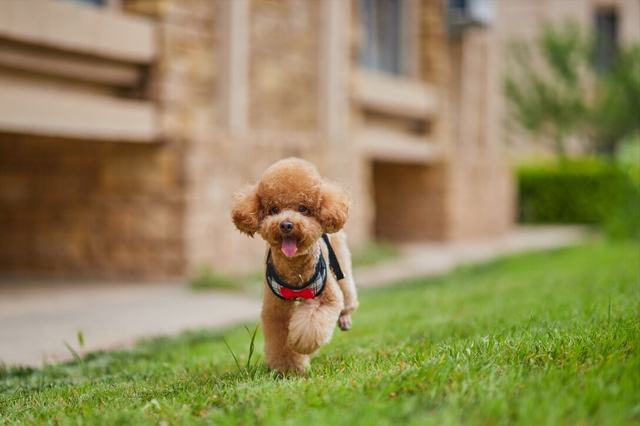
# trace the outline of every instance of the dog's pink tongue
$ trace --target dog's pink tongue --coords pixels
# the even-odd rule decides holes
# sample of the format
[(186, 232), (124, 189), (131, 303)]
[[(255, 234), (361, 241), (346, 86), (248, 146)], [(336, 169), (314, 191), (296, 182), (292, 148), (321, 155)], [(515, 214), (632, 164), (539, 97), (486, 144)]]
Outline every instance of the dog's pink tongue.
[(290, 257), (294, 256), (297, 251), (296, 239), (292, 237), (284, 237), (283, 239), (281, 251), (286, 255), (284, 256)]

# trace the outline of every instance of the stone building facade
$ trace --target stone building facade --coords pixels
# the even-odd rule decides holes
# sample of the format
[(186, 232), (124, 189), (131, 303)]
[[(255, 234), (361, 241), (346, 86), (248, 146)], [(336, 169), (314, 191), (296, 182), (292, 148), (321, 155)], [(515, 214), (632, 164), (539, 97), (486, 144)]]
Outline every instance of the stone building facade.
[[(504, 235), (512, 228), (514, 196), (512, 177), (500, 150), (496, 99), (499, 83), (495, 26), (470, 27), (454, 33), (448, 25), (447, 4), (437, 0), (404, 0), (390, 3), (377, 0), (84, 0), (97, 6), (59, 0), (0, 1), (0, 274), (19, 275), (159, 278), (188, 277), (203, 266), (226, 271), (254, 270), (261, 260), (263, 244), (240, 235), (229, 220), (229, 194), (244, 183), (256, 181), (268, 165), (290, 155), (313, 161), (323, 174), (348, 186), (356, 201), (347, 229), (355, 248), (374, 238), (396, 241), (455, 241)], [(388, 27), (377, 27), (377, 14), (385, 18)]]

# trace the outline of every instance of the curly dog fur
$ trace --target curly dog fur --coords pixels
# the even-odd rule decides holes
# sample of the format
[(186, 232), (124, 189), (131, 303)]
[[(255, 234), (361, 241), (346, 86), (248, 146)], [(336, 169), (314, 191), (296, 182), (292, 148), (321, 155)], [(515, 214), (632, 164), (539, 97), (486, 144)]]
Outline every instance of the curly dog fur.
[(246, 186), (233, 194), (232, 219), (238, 230), (252, 237), (257, 233), (267, 242), (267, 252), (271, 249), (271, 262), (280, 279), (292, 286), (300, 286), (313, 276), (320, 252), (328, 260), (328, 249), (321, 237), (323, 233), (331, 234), (330, 241), (345, 275), (344, 279), (339, 281), (329, 272), (325, 289), (318, 297), (297, 302), (279, 299), (267, 287), (266, 278), (262, 314), (262, 320), (265, 339), (265, 358), (268, 366), (283, 373), (290, 371), (304, 373), (311, 354), (330, 341), (336, 322), (344, 330), (351, 328), (351, 315), (358, 306), (357, 296), (352, 274), (350, 251), (347, 246), (345, 233), (341, 230), (348, 218), (351, 199), (348, 193), (339, 186), (321, 178), (313, 165), (301, 159), (289, 158), (276, 163), (267, 169), (257, 184)]

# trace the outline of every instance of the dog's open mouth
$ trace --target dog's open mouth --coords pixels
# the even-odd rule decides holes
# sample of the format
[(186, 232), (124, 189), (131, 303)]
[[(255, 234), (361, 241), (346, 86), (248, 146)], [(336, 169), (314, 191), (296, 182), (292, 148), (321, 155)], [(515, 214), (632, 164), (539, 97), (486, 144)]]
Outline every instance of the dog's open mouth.
[(282, 239), (282, 244), (281, 249), (285, 256), (290, 257), (294, 256), (298, 249), (297, 246), (297, 240), (295, 237), (289, 236), (283, 236)]

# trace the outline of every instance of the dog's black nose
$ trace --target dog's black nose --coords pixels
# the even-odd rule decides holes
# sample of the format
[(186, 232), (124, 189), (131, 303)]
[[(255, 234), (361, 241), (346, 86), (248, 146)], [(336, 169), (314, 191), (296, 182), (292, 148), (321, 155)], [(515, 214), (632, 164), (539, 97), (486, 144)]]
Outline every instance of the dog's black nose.
[(280, 224), (280, 228), (283, 233), (287, 234), (293, 230), (294, 226), (294, 225), (292, 222), (288, 221), (282, 221)]

